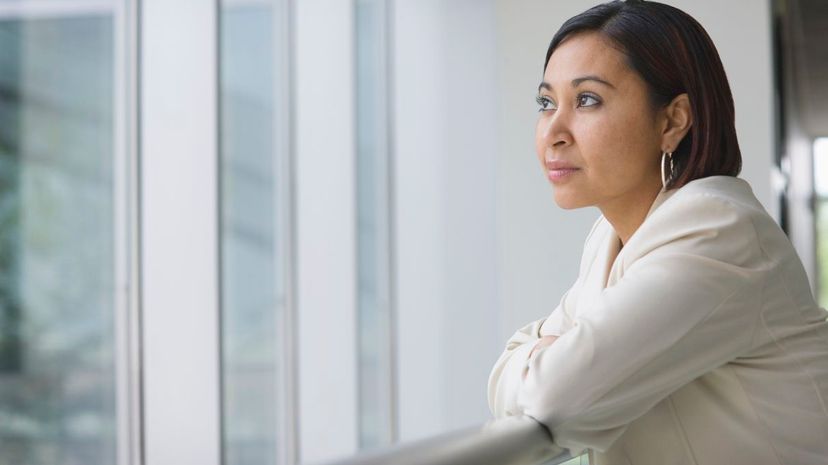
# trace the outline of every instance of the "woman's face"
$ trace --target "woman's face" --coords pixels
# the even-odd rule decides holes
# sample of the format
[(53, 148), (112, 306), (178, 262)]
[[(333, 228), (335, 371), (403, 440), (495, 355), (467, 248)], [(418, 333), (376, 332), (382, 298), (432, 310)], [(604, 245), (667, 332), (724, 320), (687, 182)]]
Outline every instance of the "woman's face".
[(650, 106), (645, 82), (625, 64), (623, 55), (597, 33), (587, 32), (570, 36), (560, 44), (549, 59), (539, 91), (540, 115), (537, 123), (536, 140), (537, 155), (549, 180), (553, 183), (556, 204), (566, 209), (594, 206), (617, 209), (631, 202), (643, 201), (650, 192), (650, 201), (661, 186), (660, 160), (662, 135), (654, 113)]

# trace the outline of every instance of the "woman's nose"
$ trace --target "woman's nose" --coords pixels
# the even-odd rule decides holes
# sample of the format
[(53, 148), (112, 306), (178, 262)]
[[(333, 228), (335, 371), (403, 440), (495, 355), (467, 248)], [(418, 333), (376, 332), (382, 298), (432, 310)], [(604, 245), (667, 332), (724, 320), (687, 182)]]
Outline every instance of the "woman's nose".
[(558, 147), (567, 145), (572, 143), (572, 137), (569, 125), (568, 116), (565, 111), (557, 110), (554, 114), (550, 115), (543, 119), (542, 136), (545, 144), (549, 147)]

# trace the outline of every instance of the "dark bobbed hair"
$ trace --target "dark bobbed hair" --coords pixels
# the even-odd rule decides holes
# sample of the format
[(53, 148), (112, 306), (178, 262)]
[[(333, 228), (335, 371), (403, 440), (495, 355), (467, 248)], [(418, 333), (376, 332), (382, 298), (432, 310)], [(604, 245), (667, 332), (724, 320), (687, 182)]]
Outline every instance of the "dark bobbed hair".
[(741, 155), (736, 135), (734, 104), (729, 84), (717, 50), (704, 28), (688, 14), (674, 7), (656, 2), (640, 0), (614, 1), (594, 7), (566, 21), (551, 40), (544, 65), (544, 74), (551, 56), (562, 41), (576, 33), (592, 31), (599, 32), (624, 55), (627, 66), (642, 77), (647, 84), (651, 108), (657, 110), (669, 104), (673, 98), (683, 93), (687, 93), (691, 108), (693, 121), (690, 129), (673, 153), (677, 174), (668, 185), (668, 189), (681, 187), (692, 180), (715, 175), (737, 176), (741, 169)]

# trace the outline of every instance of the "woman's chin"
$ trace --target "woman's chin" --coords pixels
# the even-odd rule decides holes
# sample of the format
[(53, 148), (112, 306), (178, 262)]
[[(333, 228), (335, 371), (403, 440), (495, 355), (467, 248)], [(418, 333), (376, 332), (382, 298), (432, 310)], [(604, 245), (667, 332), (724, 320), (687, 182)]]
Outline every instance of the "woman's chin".
[(554, 194), (555, 201), (559, 208), (569, 210), (582, 208), (590, 205), (581, 199), (575, 196), (569, 195), (556, 189), (555, 190), (555, 196)]

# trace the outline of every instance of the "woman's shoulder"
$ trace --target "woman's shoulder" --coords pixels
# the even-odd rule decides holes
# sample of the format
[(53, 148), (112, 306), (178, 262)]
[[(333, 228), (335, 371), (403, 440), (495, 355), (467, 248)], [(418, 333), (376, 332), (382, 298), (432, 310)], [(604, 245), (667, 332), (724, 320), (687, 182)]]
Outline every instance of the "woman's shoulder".
[(686, 202), (701, 203), (728, 203), (733, 208), (744, 214), (767, 213), (756, 197), (749, 183), (744, 179), (731, 176), (717, 175), (693, 180), (674, 192), (670, 199), (673, 204), (681, 204)]
[(778, 227), (755, 196), (749, 184), (744, 179), (728, 176), (713, 176), (695, 180), (674, 191), (655, 208), (650, 213), (628, 243), (631, 253), (640, 257), (656, 251), (672, 253), (685, 253), (699, 255), (740, 265), (754, 264), (762, 255), (760, 229)]
[(758, 236), (764, 236), (768, 233), (774, 234), (784, 234), (776, 221), (767, 211), (755, 195), (751, 186), (746, 180), (731, 176), (712, 176), (692, 181), (676, 191), (663, 205), (660, 211), (653, 212), (654, 222), (665, 222), (674, 221), (677, 216), (687, 215), (699, 221), (699, 226), (704, 227), (706, 221), (710, 221), (714, 225), (718, 224), (726, 217), (735, 228), (737, 224), (750, 228)]

